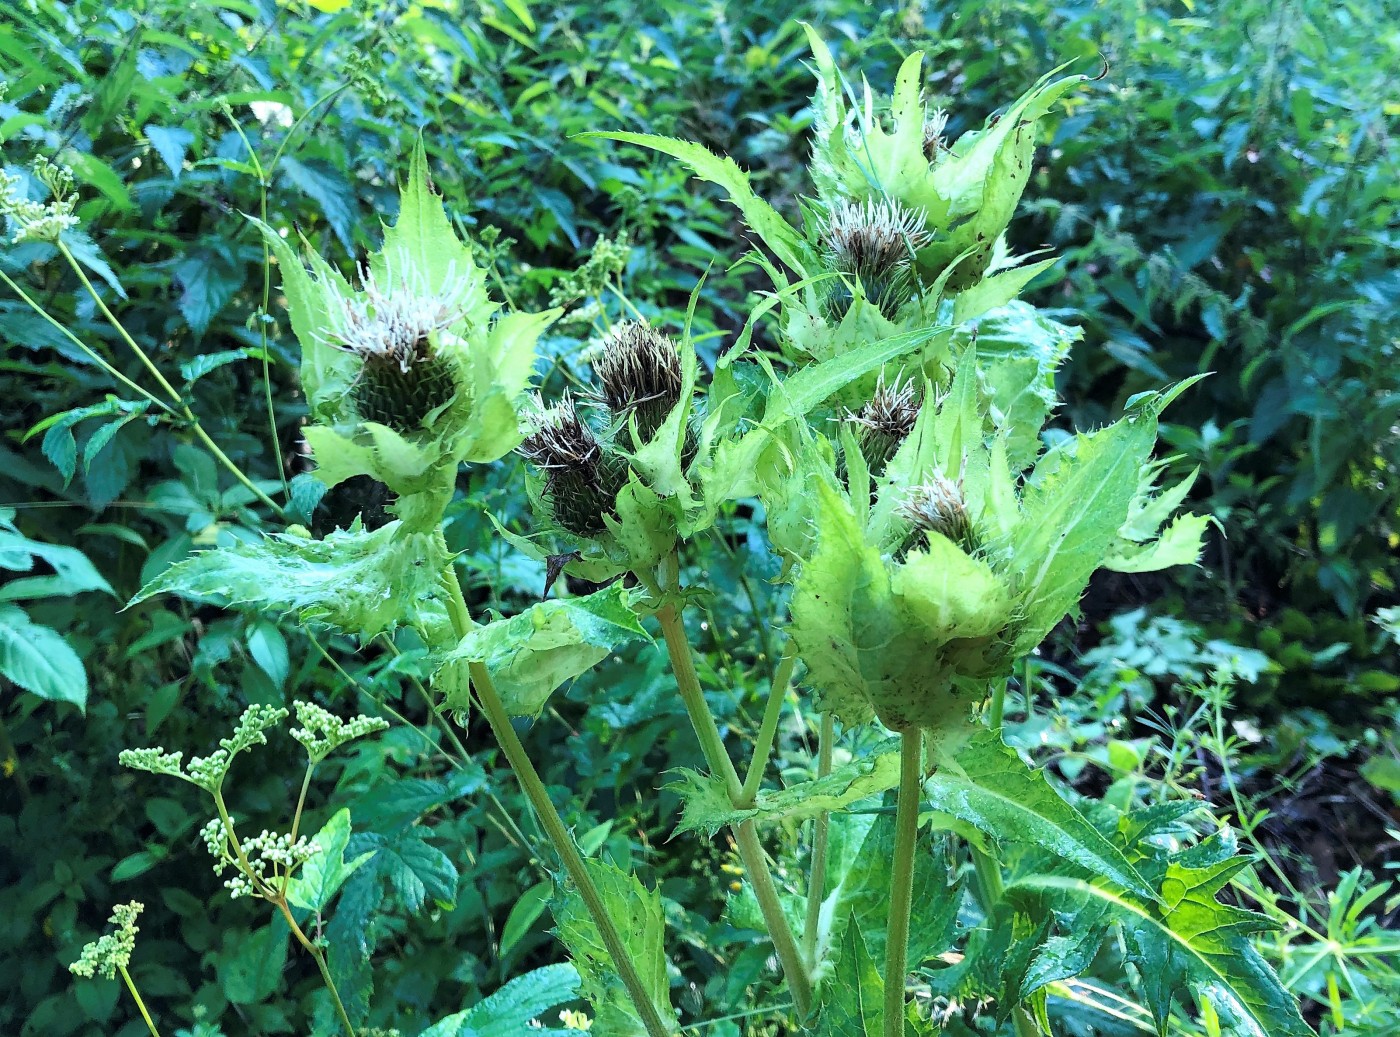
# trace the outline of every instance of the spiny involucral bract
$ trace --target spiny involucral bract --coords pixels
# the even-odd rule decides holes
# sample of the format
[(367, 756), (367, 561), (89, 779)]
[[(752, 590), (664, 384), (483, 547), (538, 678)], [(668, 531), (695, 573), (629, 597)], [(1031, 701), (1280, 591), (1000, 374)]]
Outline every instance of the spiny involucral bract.
[(352, 391), (354, 407), (361, 420), (380, 423), (403, 433), (414, 432), (442, 412), (458, 393), (460, 377), (455, 360), (441, 351), (441, 337), (466, 317), (475, 285), (468, 279), (450, 280), (434, 295), (405, 271), (386, 270), (381, 278), (367, 268), (362, 269), (362, 291), (346, 297), (334, 315), (331, 343), (353, 354), (362, 364)]
[[(879, 308), (886, 319), (893, 319), (897, 311), (912, 295), (914, 287), (912, 264), (915, 255), (931, 240), (921, 214), (891, 199), (868, 199), (861, 201), (841, 199), (831, 205), (820, 227), (821, 245), (826, 261), (832, 270), (860, 283), (862, 297)], [(827, 308), (833, 319), (839, 320), (849, 309), (853, 300), (850, 286), (838, 281), (827, 298)]]
[(649, 442), (680, 400), (683, 386), (683, 373), (680, 353), (674, 341), (642, 322), (626, 321), (617, 325), (606, 338), (601, 352), (592, 364), (598, 383), (594, 399), (606, 407), (613, 418), (624, 423), (635, 417), (638, 433), (642, 442)]
[(529, 418), (532, 429), (519, 448), (520, 454), (545, 477), (544, 495), (555, 521), (566, 531), (578, 536), (595, 537), (607, 531), (604, 515), (615, 518), (616, 495), (626, 483), (627, 464), (607, 448), (580, 415), (570, 394), (566, 391), (557, 403), (547, 406), (536, 402), (535, 413)]
[(872, 476), (880, 475), (889, 460), (912, 431), (919, 415), (921, 403), (913, 379), (896, 378), (893, 383), (887, 385), (882, 375), (871, 398), (858, 413), (849, 414), (845, 420), (855, 427), (857, 444)]

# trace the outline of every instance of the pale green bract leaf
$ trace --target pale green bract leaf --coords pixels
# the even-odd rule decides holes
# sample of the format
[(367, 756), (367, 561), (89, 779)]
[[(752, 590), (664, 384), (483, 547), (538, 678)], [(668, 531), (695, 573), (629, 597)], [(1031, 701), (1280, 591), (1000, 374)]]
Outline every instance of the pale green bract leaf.
[(1121, 540), (1104, 561), (1104, 567), (1114, 571), (1128, 573), (1152, 572), (1178, 565), (1195, 565), (1200, 557), (1205, 531), (1212, 520), (1209, 516), (1187, 514), (1179, 516), (1172, 521), (1157, 539), (1145, 544), (1136, 544)]
[[(659, 891), (646, 889), (638, 879), (605, 862), (586, 858), (584, 864), (619, 932), (626, 949), (663, 1025), (674, 1032), (676, 1023), (671, 1003), (664, 942), (665, 924)], [(581, 993), (594, 1009), (594, 1031), (614, 1037), (647, 1037), (647, 1033), (582, 898), (574, 890), (566, 890), (552, 905), (559, 938), (564, 943), (579, 974)]]
[(313, 839), (320, 849), (304, 862), (287, 886), (287, 898), (294, 906), (319, 913), (324, 911), (346, 880), (360, 867), (374, 856), (373, 851), (358, 856), (348, 861), (343, 858), (351, 835), (351, 821), (349, 809), (343, 808), (334, 814)]
[[(619, 581), (602, 590), (582, 598), (554, 599), (538, 603), (516, 616), (491, 622), (471, 630), (445, 658), (445, 663), (463, 662), (484, 664), (511, 716), (537, 716), (552, 692), (567, 681), (591, 669), (623, 643), (649, 637), (632, 610), (629, 591)], [(466, 702), (448, 701), (448, 708), (461, 709), (468, 707)]]
[(10, 605), (0, 605), (0, 675), (22, 688), (45, 699), (70, 703), (84, 712), (89, 688), (84, 666), (77, 654), (58, 632), (48, 627), (33, 623), (23, 609)]
[(320, 540), (282, 534), (202, 552), (172, 566), (141, 589), (131, 605), (162, 593), (276, 615), (293, 615), (304, 622), (321, 624), (366, 639), (404, 622), (427, 626), (446, 617), (439, 578), (449, 560), (437, 535), (406, 531), (397, 521), (372, 532), (339, 529)]
[(1035, 844), (1145, 899), (1156, 900), (1156, 894), (1121, 851), (1052, 788), (1041, 772), (1027, 766), (1013, 750), (1004, 745), (996, 732), (980, 727), (953, 753), (935, 752), (936, 769), (925, 785), (925, 798), (931, 807), (977, 828), (996, 841), (1025, 841)]
[(797, 821), (838, 810), (858, 801), (896, 786), (899, 780), (898, 741), (891, 740), (872, 750), (870, 754), (836, 768), (825, 777), (798, 783), (776, 790), (760, 790), (753, 808), (739, 809), (731, 804), (724, 782), (719, 778), (683, 768), (677, 770), (678, 779), (666, 787), (682, 799), (682, 817), (674, 834), (699, 830), (712, 837), (723, 828), (752, 819), (762, 824), (780, 821)]
[(1033, 307), (1017, 300), (984, 316), (975, 323), (975, 346), (985, 388), (989, 395), (994, 425), (1005, 434), (1008, 461), (1017, 473), (1032, 463), (1041, 449), (1040, 430), (1058, 402), (1054, 376), (1074, 343), (1082, 337), (1082, 331), (1050, 320)]
[(540, 1026), (538, 1022), (548, 1010), (575, 1000), (578, 996), (580, 976), (571, 964), (555, 964), (534, 970), (512, 980), (468, 1010), (448, 1016), (424, 1030), (419, 1037), (540, 1037), (544, 1035), (576, 1032)]
[(1036, 647), (1065, 614), (1074, 609), (1093, 572), (1103, 564), (1125, 520), (1136, 493), (1140, 470), (1147, 463), (1156, 440), (1157, 424), (1154, 413), (1138, 412), (1094, 433), (1080, 435), (1040, 457), (1022, 499), (1022, 517), (1010, 539), (1010, 567), (1019, 579), (1024, 594), (1023, 615), (1013, 651), (1019, 655)]
[(657, 135), (625, 132), (602, 132), (582, 135), (611, 139), (651, 149), (675, 158), (687, 165), (697, 177), (721, 187), (744, 216), (745, 221), (781, 261), (802, 278), (808, 277), (806, 257), (801, 237), (776, 210), (753, 192), (748, 175), (730, 158), (718, 156), (700, 144)]

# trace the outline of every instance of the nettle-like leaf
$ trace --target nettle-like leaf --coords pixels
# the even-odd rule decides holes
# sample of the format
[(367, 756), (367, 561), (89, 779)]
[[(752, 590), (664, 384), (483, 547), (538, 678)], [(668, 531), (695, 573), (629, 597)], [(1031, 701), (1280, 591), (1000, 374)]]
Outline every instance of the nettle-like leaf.
[(1148, 901), (1155, 901), (1158, 895), (1120, 849), (1052, 788), (1041, 772), (1025, 766), (1015, 751), (1004, 745), (998, 733), (980, 727), (953, 753), (936, 754), (934, 774), (925, 783), (925, 797), (931, 807), (977, 828), (995, 841), (1029, 841)]
[(344, 857), (351, 835), (351, 821), (349, 809), (343, 808), (336, 812), (314, 837), (319, 850), (304, 862), (287, 887), (287, 898), (294, 906), (319, 913), (323, 912), (348, 878), (375, 855), (373, 851), (360, 854), (348, 860)]
[[(619, 582), (582, 598), (554, 599), (538, 603), (512, 618), (497, 620), (471, 630), (445, 658), (445, 663), (481, 663), (486, 667), (509, 713), (519, 716), (537, 716), (551, 693), (563, 683), (591, 669), (619, 646), (633, 640), (649, 637), (631, 608), (629, 591)], [(464, 689), (458, 687), (454, 696), (448, 695), (448, 708), (465, 709), (470, 704), (460, 697)]]
[[(585, 859), (585, 865), (593, 881), (663, 1025), (674, 1028), (676, 1015), (671, 1005), (664, 941), (665, 925), (659, 891), (649, 890), (635, 877), (604, 861)], [(552, 904), (558, 935), (566, 947), (581, 979), (580, 991), (595, 1011), (594, 1027), (598, 1033), (626, 1037), (646, 1037), (647, 1032), (580, 895), (572, 889), (564, 889)]]
[(370, 533), (358, 528), (334, 531), (321, 540), (286, 534), (272, 534), (257, 540), (201, 552), (173, 565), (142, 588), (133, 605), (160, 593), (173, 593), (188, 599), (278, 615), (290, 615), (366, 639), (404, 622), (426, 627), (445, 622), (445, 609), (439, 579), (449, 559), (437, 535), (407, 531), (396, 521)]
[(824, 777), (790, 785), (778, 790), (760, 790), (753, 808), (734, 808), (722, 779), (685, 768), (677, 768), (678, 779), (666, 787), (682, 799), (682, 817), (675, 834), (691, 831), (701, 831), (712, 837), (722, 829), (752, 819), (761, 824), (783, 821), (795, 822), (844, 808), (870, 796), (895, 787), (899, 780), (898, 741), (890, 740), (875, 748), (867, 755), (835, 768)]
[(1032, 463), (1041, 450), (1040, 431), (1058, 403), (1054, 376), (1073, 344), (1082, 337), (1082, 330), (1056, 323), (1031, 306), (1018, 300), (990, 313), (971, 324), (960, 327), (954, 342), (955, 350), (965, 334), (973, 339), (994, 426), (1006, 435), (1008, 462), (1017, 473)]
[(33, 622), (26, 612), (14, 605), (0, 604), (0, 675), (22, 688), (47, 700), (69, 702), (84, 712), (89, 689), (87, 676), (81, 659), (59, 632)]
[(558, 964), (540, 968), (513, 979), (467, 1011), (456, 1013), (443, 1019), (422, 1031), (420, 1037), (534, 1037), (540, 1035), (574, 1033), (578, 1031), (541, 1026), (539, 1020), (548, 1010), (575, 1000), (579, 995), (580, 976), (572, 965)]

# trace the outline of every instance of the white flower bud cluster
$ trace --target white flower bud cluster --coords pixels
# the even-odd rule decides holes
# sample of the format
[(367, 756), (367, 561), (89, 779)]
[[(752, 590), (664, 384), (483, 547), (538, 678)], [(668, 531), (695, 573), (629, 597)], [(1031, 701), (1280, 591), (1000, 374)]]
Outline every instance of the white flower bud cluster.
[(163, 747), (122, 750), (119, 754), (119, 763), (123, 766), (156, 774), (176, 777), (186, 780), (190, 780), (183, 772), (181, 764), (183, 753), (179, 752), (165, 753)]
[(237, 844), (230, 828), (219, 818), (214, 818), (202, 828), (200, 835), (214, 860), (213, 870), (220, 876), (232, 865), (238, 873), (224, 882), (232, 897), (261, 896), (274, 888), (279, 877), (289, 875), (322, 849), (314, 839), (303, 837), (293, 840), (290, 834), (264, 831), (259, 835), (241, 842), (242, 855), (247, 862), (247, 870), (235, 854)]
[(144, 910), (144, 904), (133, 901), (115, 907), (109, 921), (115, 930), (86, 945), (81, 951), (80, 958), (68, 967), (77, 977), (90, 978), (98, 974), (108, 979), (114, 979), (118, 969), (125, 969), (134, 950), (136, 933), (139, 931), (134, 919)]
[(358, 737), (388, 729), (389, 724), (384, 720), (363, 715), (344, 721), (314, 703), (299, 700), (294, 706), (300, 726), (292, 729), (290, 733), (306, 750), (311, 763), (318, 763), (338, 747)]
[(71, 192), (73, 185), (73, 174), (65, 167), (56, 165), (41, 157), (33, 163), (33, 173), (35, 178), (49, 188), (52, 198), (47, 203), (34, 201), (23, 194), (21, 178), (0, 171), (0, 213), (7, 217), (12, 229), (14, 245), (28, 241), (57, 242), (63, 231), (78, 225), (79, 221), (73, 214), (77, 199)]

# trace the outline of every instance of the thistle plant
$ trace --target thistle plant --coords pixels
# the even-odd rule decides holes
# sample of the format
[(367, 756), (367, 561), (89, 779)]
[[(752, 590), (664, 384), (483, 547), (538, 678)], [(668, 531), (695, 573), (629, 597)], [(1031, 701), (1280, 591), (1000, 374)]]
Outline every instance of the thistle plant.
[[(599, 1033), (666, 1037), (680, 1028), (670, 995), (660, 894), (618, 867), (580, 852), (511, 723), (541, 714), (554, 691), (633, 641), (661, 640), (706, 769), (676, 774), (682, 832), (731, 833), (745, 872), (730, 917), (770, 939), (791, 997), (790, 1027), (825, 1036), (935, 1034), (932, 1003), (978, 1005), (1024, 1037), (1049, 1030), (1048, 990), (1082, 970), (1103, 942), (1118, 939), (1159, 1030), (1196, 1007), (1225, 1032), (1292, 1037), (1309, 1032), (1289, 997), (1246, 939), (1263, 921), (1215, 897), (1244, 864), (1224, 830), (1185, 846), (1177, 822), (1198, 808), (1083, 813), (1001, 739), (1005, 689), (1014, 666), (1072, 612), (1097, 569), (1141, 572), (1196, 562), (1205, 519), (1172, 516), (1190, 484), (1161, 488), (1153, 458), (1159, 414), (1187, 385), (1135, 397), (1115, 424), (1048, 443), (1040, 433), (1055, 406), (1054, 375), (1075, 334), (1013, 299), (1045, 263), (1017, 263), (1000, 240), (1025, 184), (1037, 121), (1085, 77), (1043, 81), (984, 129), (945, 143), (945, 117), (920, 99), (920, 55), (904, 61), (891, 99), (855, 106), (823, 43), (812, 36), (818, 82), (811, 197), (800, 229), (759, 198), (737, 166), (693, 144), (631, 133), (608, 136), (673, 155), (727, 191), (768, 252), (750, 257), (771, 275), (775, 291), (754, 316), (777, 310), (775, 353), (753, 350), (753, 322), (703, 378), (688, 324), (673, 337), (643, 323), (618, 323), (604, 337), (581, 395), (531, 396), (535, 340), (556, 314), (501, 313), (428, 183), (421, 149), (411, 163), (398, 218), (354, 285), (335, 269), (264, 228), (282, 269), (312, 422), (305, 434), (326, 485), (366, 476), (386, 485), (395, 520), (372, 531), (357, 523), (316, 540), (300, 529), (191, 556), (155, 579), (137, 599), (165, 593), (285, 616), (366, 640), (402, 627), (416, 631), (434, 663), (433, 687), (452, 715), (482, 714), (531, 804), (559, 867), (553, 913)], [(757, 501), (783, 566), (785, 643), (748, 761), (739, 767), (700, 682), (686, 620), (700, 596), (690, 561), (739, 501)], [(527, 535), (499, 528), (506, 542), (559, 570), (605, 586), (589, 595), (549, 597), (510, 617), (472, 616), (440, 525), (461, 465), (495, 461), (516, 449), (525, 461), (535, 526)], [(155, 749), (131, 762), (208, 788), (220, 811), (206, 838), (248, 891), (287, 908), (298, 863), (324, 851), (290, 832), (242, 840), (217, 794), (228, 763), (272, 721), (257, 713), (199, 770)], [(813, 778), (776, 789), (766, 782), (775, 739), (794, 686), (818, 717)], [(759, 826), (813, 822), (806, 881), (782, 883), (764, 851)], [(298, 729), (311, 765), (357, 728), (303, 708)], [(946, 964), (966, 896), (983, 919)]]

